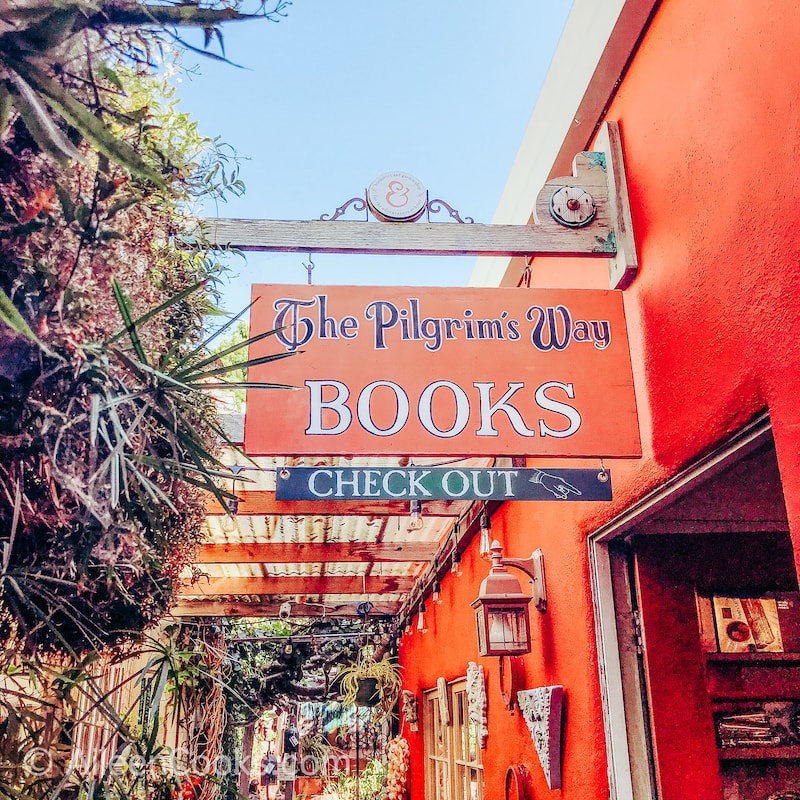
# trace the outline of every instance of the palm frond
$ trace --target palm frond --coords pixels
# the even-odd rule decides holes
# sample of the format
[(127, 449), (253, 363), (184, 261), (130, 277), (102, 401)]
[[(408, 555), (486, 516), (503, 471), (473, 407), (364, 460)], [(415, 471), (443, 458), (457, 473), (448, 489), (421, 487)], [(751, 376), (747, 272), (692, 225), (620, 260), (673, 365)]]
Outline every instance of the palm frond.
[(254, 367), (284, 359), (303, 351), (293, 351), (280, 353), (249, 359), (229, 365), (224, 365), (210, 370), (202, 371), (182, 373), (180, 377), (185, 381), (201, 388), (201, 383), (209, 378), (229, 373), (234, 370), (241, 369), (248, 369)]
[[(187, 371), (196, 371), (209, 364), (219, 360), (230, 354), (248, 347), (268, 337), (275, 335), (281, 329), (273, 329), (248, 338), (234, 344), (222, 350), (213, 352), (211, 355), (197, 362), (192, 362)], [(177, 377), (183, 374), (179, 371), (171, 373)], [(194, 352), (196, 356), (201, 351), (198, 347)], [(186, 363), (190, 359), (186, 358), (182, 363)], [(237, 365), (230, 368), (233, 369), (237, 368)]]
[(43, 103), (28, 83), (17, 73), (9, 71), (9, 79), (15, 90), (15, 94), (12, 101), (31, 135), (42, 150), (52, 156), (58, 163), (65, 164), (69, 159), (85, 163), (85, 158), (60, 129)]
[[(255, 301), (253, 301), (226, 322), (226, 323), (215, 330), (196, 347), (178, 362), (178, 368), (184, 364), (189, 363), (201, 353), (206, 352), (212, 342), (224, 333), (241, 318), (251, 308)], [(176, 343), (168, 355), (175, 351), (180, 343)]]
[(6, 63), (20, 78), (43, 96), (56, 113), (79, 130), (84, 137), (95, 149), (126, 169), (132, 174), (142, 178), (160, 188), (165, 186), (164, 177), (146, 162), (129, 144), (114, 134), (99, 118), (95, 116), (56, 81), (29, 61), (6, 55)]
[[(159, 305), (149, 310), (145, 313), (135, 320), (131, 320), (130, 325), (136, 328), (140, 328), (150, 320), (164, 311), (173, 307), (196, 292), (200, 288), (206, 284), (206, 279), (197, 282), (178, 293), (170, 297)], [(123, 337), (128, 331), (128, 326), (107, 340), (106, 344), (111, 344)]]

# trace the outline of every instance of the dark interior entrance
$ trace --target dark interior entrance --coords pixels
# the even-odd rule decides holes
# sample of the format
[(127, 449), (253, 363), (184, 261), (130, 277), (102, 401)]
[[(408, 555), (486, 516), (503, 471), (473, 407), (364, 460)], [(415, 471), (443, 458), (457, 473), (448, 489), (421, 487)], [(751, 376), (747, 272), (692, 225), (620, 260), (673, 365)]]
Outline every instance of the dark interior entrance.
[(640, 763), (637, 796), (671, 800), (797, 800), (800, 796), (800, 593), (774, 448), (767, 436), (757, 448), (720, 466), (705, 480), (698, 480), (677, 499), (658, 503), (658, 510), (609, 543), (627, 718), (643, 740), (630, 746), (634, 774), (637, 755), (647, 751), (648, 769)]

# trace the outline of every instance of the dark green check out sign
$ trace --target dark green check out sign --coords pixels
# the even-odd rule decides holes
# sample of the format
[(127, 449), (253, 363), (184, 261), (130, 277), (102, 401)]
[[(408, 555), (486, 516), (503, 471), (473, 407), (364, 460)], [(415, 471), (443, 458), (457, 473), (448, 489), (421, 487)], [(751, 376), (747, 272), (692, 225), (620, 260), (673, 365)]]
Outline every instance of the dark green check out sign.
[(612, 497), (611, 475), (608, 469), (462, 468), (420, 467), (383, 468), (367, 467), (295, 467), (280, 469), (277, 474), (276, 499), (281, 500), (319, 499), (324, 500), (460, 500), (583, 501), (610, 501)]

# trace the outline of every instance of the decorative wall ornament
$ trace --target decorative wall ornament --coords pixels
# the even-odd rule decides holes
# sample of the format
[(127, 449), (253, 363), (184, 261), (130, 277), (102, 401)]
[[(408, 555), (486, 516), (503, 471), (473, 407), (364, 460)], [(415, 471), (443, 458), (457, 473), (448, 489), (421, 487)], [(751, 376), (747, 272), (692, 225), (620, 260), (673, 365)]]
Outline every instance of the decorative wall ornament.
[(418, 732), (418, 702), (415, 694), (408, 690), (402, 690), (402, 709), (405, 720), (408, 724), (411, 731)]
[(557, 685), (518, 691), (517, 696), (518, 705), (527, 724), (541, 763), (549, 788), (554, 789), (561, 789), (561, 726), (563, 686)]
[(466, 689), (468, 705), (468, 713), (469, 721), (475, 724), (481, 749), (485, 749), (488, 736), (487, 711), (487, 698), (485, 686), (484, 671), (482, 665), (478, 665), (474, 662), (469, 662), (466, 674)]
[(444, 677), (439, 677), (437, 680), (437, 689), (441, 723), (443, 725), (450, 725), (451, 722), (447, 683)]
[(401, 736), (389, 740), (387, 750), (388, 762), (386, 780), (387, 797), (394, 798), (394, 800), (407, 800), (409, 789), (410, 765), (410, 754), (408, 741)]

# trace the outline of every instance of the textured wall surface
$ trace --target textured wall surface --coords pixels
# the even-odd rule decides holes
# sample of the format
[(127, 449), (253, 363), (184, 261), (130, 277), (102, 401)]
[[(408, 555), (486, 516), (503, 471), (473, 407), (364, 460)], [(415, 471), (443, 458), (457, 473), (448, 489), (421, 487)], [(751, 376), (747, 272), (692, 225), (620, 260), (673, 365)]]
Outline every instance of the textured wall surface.
[[(523, 687), (564, 685), (563, 799), (596, 800), (609, 795), (585, 536), (765, 410), (770, 412), (792, 538), (800, 537), (800, 301), (800, 259), (798, 161), (800, 154), (800, 60), (794, 56), (800, 36), (800, 12), (780, 0), (709, 1), (663, 0), (607, 114), (620, 122), (641, 270), (625, 297), (644, 453), (643, 459), (605, 462), (613, 471), (615, 500), (607, 504), (509, 503), (493, 517), (493, 533), (503, 541), (506, 555), (525, 557), (538, 546), (545, 552), (549, 606), (546, 616), (532, 610), (533, 652), (521, 661)], [(689, 743), (675, 741), (681, 716), (691, 721), (703, 696), (679, 691), (682, 679), (699, 692), (698, 641), (685, 625), (675, 637), (672, 660), (661, 650), (660, 685), (653, 716), (667, 715), (657, 746), (663, 800), (720, 798), (720, 785), (707, 722), (689, 723)], [(476, 555), (477, 540), (463, 558), (464, 575), (443, 581), (443, 603), (430, 613), (430, 631), (404, 638), (401, 649), (408, 688), (417, 691), (433, 686), (437, 677), (456, 678), (478, 654), (470, 604), (489, 566)], [(534, 797), (550, 796), (523, 720), (502, 706), (496, 657), (482, 660), (488, 679), (489, 735), (485, 758), (487, 800), (502, 798), (505, 769), (514, 762), (529, 765)], [(569, 260), (534, 263), (533, 286), (604, 287), (605, 266)], [(685, 583), (673, 580), (674, 591), (660, 591), (671, 579), (667, 570), (650, 576), (649, 601), (679, 619), (692, 597)], [(424, 797), (422, 732), (411, 738), (414, 800)], [(600, 466), (583, 459), (569, 466)]]

